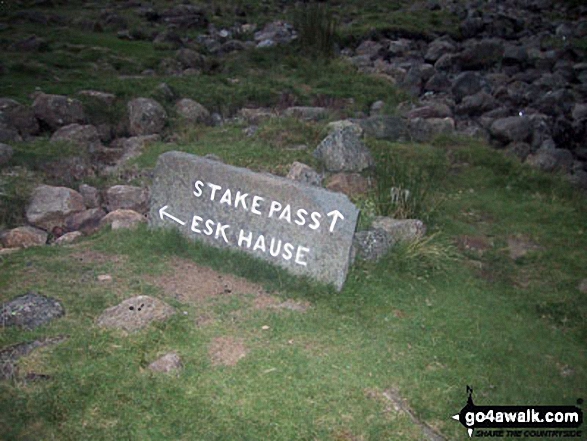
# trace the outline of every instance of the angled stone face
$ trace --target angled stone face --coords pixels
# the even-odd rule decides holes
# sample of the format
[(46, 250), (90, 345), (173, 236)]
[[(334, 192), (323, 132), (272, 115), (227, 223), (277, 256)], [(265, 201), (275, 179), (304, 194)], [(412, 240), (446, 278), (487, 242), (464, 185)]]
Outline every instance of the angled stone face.
[(357, 208), (343, 195), (268, 174), (262, 174), (181, 152), (167, 152), (159, 157), (151, 190), (149, 221), (151, 227), (177, 228), (187, 238), (202, 241), (213, 246), (243, 251), (282, 267), (295, 274), (308, 276), (324, 283), (330, 283), (340, 290), (344, 283), (348, 269), (350, 252), (358, 214)]

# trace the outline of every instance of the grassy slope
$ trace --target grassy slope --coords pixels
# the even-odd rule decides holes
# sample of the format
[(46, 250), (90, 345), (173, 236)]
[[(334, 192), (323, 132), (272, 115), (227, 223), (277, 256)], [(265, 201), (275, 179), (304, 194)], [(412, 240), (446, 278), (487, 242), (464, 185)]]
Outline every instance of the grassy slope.
[[(572, 404), (587, 393), (586, 298), (575, 287), (586, 274), (585, 202), (556, 177), (533, 172), (472, 141), (445, 138), (430, 146), (367, 141), (377, 158), (392, 153), (406, 163), (417, 165), (441, 156), (446, 164), (445, 179), (436, 183), (434, 197), (440, 203), (428, 222), (434, 238), (414, 249), (399, 247), (378, 264), (360, 263), (352, 269), (344, 290), (338, 294), (243, 257), (184, 243), (174, 235), (146, 231), (102, 233), (83, 242), (84, 247), (114, 256), (128, 256), (124, 261), (83, 262), (76, 258), (77, 248), (27, 249), (0, 259), (0, 298), (3, 302), (30, 289), (61, 299), (68, 316), (34, 332), (0, 329), (0, 347), (48, 335), (70, 334), (69, 341), (23, 360), (21, 368), (50, 374), (54, 379), (42, 383), (0, 383), (0, 432), (5, 439), (203, 439), (334, 439), (421, 439), (421, 430), (382, 397), (382, 392), (395, 386), (420, 418), (451, 439), (464, 439), (464, 429), (449, 418), (465, 404), (465, 384), (474, 386), (477, 404)], [(284, 89), (308, 104), (317, 93), (355, 99), (360, 110), (376, 99), (397, 100), (396, 92), (384, 84), (356, 74), (342, 65), (316, 66), (293, 53), (269, 52), (248, 58), (238, 54), (216, 74), (187, 79), (164, 78), (184, 96), (191, 96), (214, 108), (229, 94), (235, 108), (247, 103), (275, 104)], [(97, 329), (93, 321), (104, 309), (131, 295), (145, 294), (163, 297), (162, 290), (146, 281), (146, 277), (170, 271), (169, 256), (180, 256), (261, 282), (286, 297), (309, 300), (314, 307), (304, 314), (251, 309), (252, 298), (221, 299), (205, 304), (181, 304), (171, 298), (165, 300), (186, 313), (127, 338)], [(313, 164), (311, 151), (285, 151), (284, 146), (301, 143), (316, 146), (323, 125), (279, 120), (263, 123), (255, 136), (245, 139), (239, 126), (182, 131), (178, 146), (153, 145), (135, 162), (138, 167), (151, 167), (159, 153), (174, 148), (199, 154), (216, 153), (229, 163), (284, 174), (293, 159)], [(2, 86), (12, 84), (9, 95), (23, 100), (40, 83), (47, 92), (72, 93), (82, 88), (99, 88), (126, 97), (149, 93), (161, 79), (119, 80), (116, 75), (88, 79), (84, 64), (76, 74), (64, 61), (65, 81), (53, 82), (49, 73), (44, 79), (28, 73), (0, 78)], [(213, 367), (208, 358), (208, 344), (218, 336), (242, 337), (250, 353), (234, 367)], [(171, 349), (179, 351), (186, 367), (179, 377), (150, 374), (145, 368), (151, 360)], [(141, 43), (122, 43), (108, 35), (86, 36), (78, 43), (105, 46), (144, 61), (152, 54), (138, 50)], [(508, 257), (507, 237), (521, 233), (544, 247), (515, 262)], [(485, 237), (495, 245), (481, 256), (456, 250), (452, 239), (461, 234)], [(41, 143), (31, 151), (21, 145), (15, 161), (20, 165), (62, 152), (43, 151)], [(203, 310), (216, 320), (210, 326), (196, 326), (195, 319)], [(114, 285), (97, 284), (97, 274), (113, 274)]]

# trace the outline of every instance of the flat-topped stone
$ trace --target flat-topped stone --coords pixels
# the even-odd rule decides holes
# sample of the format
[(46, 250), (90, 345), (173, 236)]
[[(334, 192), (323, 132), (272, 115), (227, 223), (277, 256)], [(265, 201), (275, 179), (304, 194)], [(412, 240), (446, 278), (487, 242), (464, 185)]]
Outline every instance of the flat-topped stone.
[(184, 236), (218, 247), (240, 250), (284, 268), (297, 275), (305, 275), (324, 283), (330, 283), (340, 290), (344, 283), (348, 269), (351, 246), (359, 211), (345, 195), (268, 174), (262, 174), (181, 152), (166, 152), (159, 157), (151, 190), (149, 221), (151, 227), (177, 228)]

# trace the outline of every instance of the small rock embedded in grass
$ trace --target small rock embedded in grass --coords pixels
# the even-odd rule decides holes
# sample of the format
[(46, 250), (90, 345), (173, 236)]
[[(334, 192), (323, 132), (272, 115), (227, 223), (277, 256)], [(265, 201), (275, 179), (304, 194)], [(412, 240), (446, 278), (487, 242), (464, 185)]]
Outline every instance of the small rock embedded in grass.
[(97, 320), (98, 326), (105, 328), (112, 328), (119, 329), (130, 332), (139, 330), (144, 328), (154, 321), (163, 321), (167, 319), (175, 313), (175, 309), (163, 302), (155, 298), (147, 296), (138, 296), (127, 299), (115, 306), (109, 308), (104, 311)]
[(97, 278), (98, 282), (103, 283), (109, 283), (113, 281), (113, 279), (111, 275), (107, 274), (102, 274), (104, 275), (98, 275)]
[(153, 362), (147, 367), (154, 372), (160, 372), (167, 373), (175, 371), (181, 370), (183, 366), (182, 364), (181, 357), (175, 352), (171, 352), (166, 354)]
[(15, 298), (11, 301), (3, 305), (0, 314), (0, 327), (7, 327), (15, 326), (28, 329), (33, 329), (49, 323), (55, 319), (64, 315), (65, 311), (61, 303), (54, 298), (48, 297), (32, 292), (26, 294)]

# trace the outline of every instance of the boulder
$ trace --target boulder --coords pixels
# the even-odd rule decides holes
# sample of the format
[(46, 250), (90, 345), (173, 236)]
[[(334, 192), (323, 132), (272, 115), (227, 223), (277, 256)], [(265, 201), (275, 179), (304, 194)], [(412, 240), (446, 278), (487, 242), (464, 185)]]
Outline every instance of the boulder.
[(483, 89), (484, 90), (489, 91), (489, 85), (479, 73), (467, 71), (456, 76), (452, 83), (451, 91), (457, 103), (459, 103), (464, 97), (475, 94)]
[(326, 133), (332, 133), (339, 130), (345, 129), (349, 129), (354, 131), (358, 135), (356, 136), (362, 137), (364, 132), (360, 124), (354, 121), (348, 120), (340, 120), (331, 122), (326, 125)]
[(0, 143), (0, 167), (4, 165), (10, 161), (13, 155), (14, 151), (12, 147), (6, 144)]
[(109, 213), (101, 219), (99, 227), (103, 228), (110, 225), (113, 230), (134, 228), (141, 223), (147, 223), (146, 217), (135, 211), (124, 209), (119, 209)]
[(315, 171), (314, 169), (307, 165), (296, 161), (292, 165), (286, 177), (290, 179), (305, 183), (309, 185), (321, 186), (322, 182), (322, 175)]
[(26, 216), (27, 220), (30, 224), (50, 232), (56, 226), (60, 227), (64, 226), (66, 217), (73, 213), (85, 210), (85, 206), (83, 201), (83, 197), (76, 191), (65, 187), (57, 187), (45, 185), (41, 185), (34, 190), (29, 204), (26, 209)]
[(145, 215), (149, 208), (149, 195), (147, 190), (141, 187), (124, 185), (117, 185), (109, 188), (106, 192), (105, 198), (108, 211), (114, 211), (120, 209), (126, 209), (135, 211)]
[(499, 104), (495, 98), (489, 94), (483, 91), (480, 91), (472, 95), (466, 96), (462, 100), (460, 104), (456, 107), (455, 112), (460, 115), (478, 116), (496, 108)]
[(430, 63), (434, 63), (443, 55), (448, 53), (452, 53), (456, 51), (456, 45), (448, 39), (441, 37), (431, 42), (424, 56), (425, 60)]
[(184, 68), (188, 68), (203, 69), (205, 66), (206, 60), (204, 56), (197, 52), (191, 49), (183, 48), (176, 51), (176, 56), (177, 60), (181, 63)]
[(82, 195), (84, 203), (87, 208), (97, 208), (101, 206), (102, 202), (102, 198), (99, 190), (94, 187), (90, 186), (86, 184), (81, 184), (79, 188), (79, 193)]
[(67, 142), (73, 144), (82, 148), (91, 149), (92, 147), (100, 145), (100, 136), (95, 126), (91, 125), (82, 125), (75, 123), (59, 128), (51, 137), (49, 142)]
[(48, 235), (45, 231), (29, 226), (24, 226), (16, 228), (3, 232), (0, 236), (0, 241), (5, 248), (27, 248), (33, 246), (38, 246), (45, 245), (47, 241)]
[(163, 321), (172, 316), (175, 312), (174, 308), (154, 297), (140, 295), (125, 300), (119, 304), (105, 310), (97, 319), (97, 323), (99, 327), (117, 329), (128, 332), (136, 331), (144, 328), (154, 321)]
[(374, 261), (378, 260), (384, 256), (388, 252), (392, 245), (389, 240), (388, 234), (384, 231), (380, 229), (371, 229), (369, 230), (356, 232), (354, 236), (352, 255), (357, 256), (365, 260)]
[(532, 133), (532, 123), (529, 118), (521, 116), (522, 117), (509, 117), (496, 119), (490, 126), (490, 132), (492, 136), (505, 143), (525, 141), (531, 137)]
[(360, 139), (356, 132), (350, 128), (345, 128), (334, 132), (328, 135), (318, 146), (314, 154), (317, 158), (323, 162), (327, 170), (333, 172), (345, 171), (354, 172), (360, 172), (374, 165), (374, 161), (370, 152)]
[(65, 311), (61, 303), (57, 300), (53, 298), (40, 295), (34, 292), (29, 292), (3, 304), (0, 314), (0, 323), (6, 327), (17, 327), (31, 330), (47, 324), (64, 315)]
[(337, 173), (329, 178), (327, 183), (326, 188), (332, 191), (343, 193), (352, 198), (366, 194), (369, 190), (370, 186), (369, 180), (361, 175), (356, 173)]
[(82, 104), (79, 100), (60, 95), (55, 95), (39, 93), (32, 104), (32, 108), (37, 119), (48, 126), (53, 131), (60, 127), (75, 123), (84, 123), (86, 118)]
[(451, 87), (451, 82), (448, 76), (443, 72), (436, 72), (424, 85), (424, 90), (431, 92), (440, 93), (449, 91)]
[(565, 172), (569, 172), (573, 165), (574, 159), (572, 154), (570, 151), (563, 149), (554, 149), (542, 148), (527, 157), (525, 163), (533, 167), (543, 171), (550, 172), (559, 170)]
[(40, 129), (39, 124), (35, 116), (33, 109), (23, 105), (14, 100), (7, 98), (0, 98), (0, 112), (5, 115), (9, 124), (17, 130), (21, 136), (26, 137), (37, 135)]
[(85, 235), (80, 231), (73, 231), (64, 234), (58, 238), (52, 243), (55, 245), (65, 245), (77, 242), (80, 239)]
[(210, 120), (210, 112), (202, 105), (194, 100), (187, 98), (185, 98), (178, 101), (175, 105), (175, 109), (177, 114), (183, 122), (191, 124), (202, 123), (208, 123)]
[(90, 208), (90, 209), (69, 215), (65, 220), (65, 229), (71, 231), (80, 231), (87, 235), (94, 233), (99, 229), (100, 221), (107, 213), (101, 208)]
[(163, 356), (149, 364), (148, 368), (154, 372), (158, 372), (167, 373), (180, 370), (182, 367), (182, 362), (180, 356), (175, 352), (171, 352)]
[(454, 133), (455, 127), (455, 121), (451, 118), (448, 117), (444, 118), (416, 118), (409, 120), (408, 124), (410, 136), (414, 142), (427, 142), (442, 134), (450, 134)]
[(371, 117), (357, 121), (360, 126), (366, 135), (379, 139), (383, 139), (391, 141), (403, 141), (407, 139), (408, 132), (405, 120), (399, 117), (393, 116), (381, 115)]
[(89, 98), (102, 104), (106, 106), (111, 106), (115, 103), (116, 99), (116, 95), (100, 91), (90, 90), (81, 90), (77, 94), (84, 97)]
[(502, 60), (504, 49), (503, 43), (499, 40), (495, 39), (485, 39), (480, 41), (469, 44), (462, 52), (458, 54), (458, 59), (461, 66), (464, 70), (476, 70), (488, 68), (496, 64)]
[(452, 112), (449, 106), (443, 103), (436, 102), (432, 102), (424, 106), (415, 108), (409, 111), (406, 115), (408, 119), (422, 118), (426, 119), (431, 118), (444, 118), (452, 116)]
[(322, 107), (293, 106), (288, 108), (284, 111), (284, 115), (288, 117), (292, 117), (304, 120), (313, 121), (318, 121), (327, 117), (328, 111), (326, 108)]
[(4, 113), (0, 112), (0, 142), (4, 143), (9, 142), (17, 142), (22, 141), (22, 137), (20, 135), (18, 131), (11, 123), (8, 118)]
[(372, 224), (372, 228), (381, 230), (386, 232), (390, 243), (394, 244), (398, 242), (411, 242), (422, 238), (426, 233), (426, 226), (422, 221), (415, 219), (396, 219), (388, 217), (376, 217)]
[(137, 98), (127, 103), (127, 107), (129, 119), (129, 129), (132, 136), (159, 134), (163, 129), (167, 121), (167, 114), (164, 108), (155, 100), (148, 98)]

